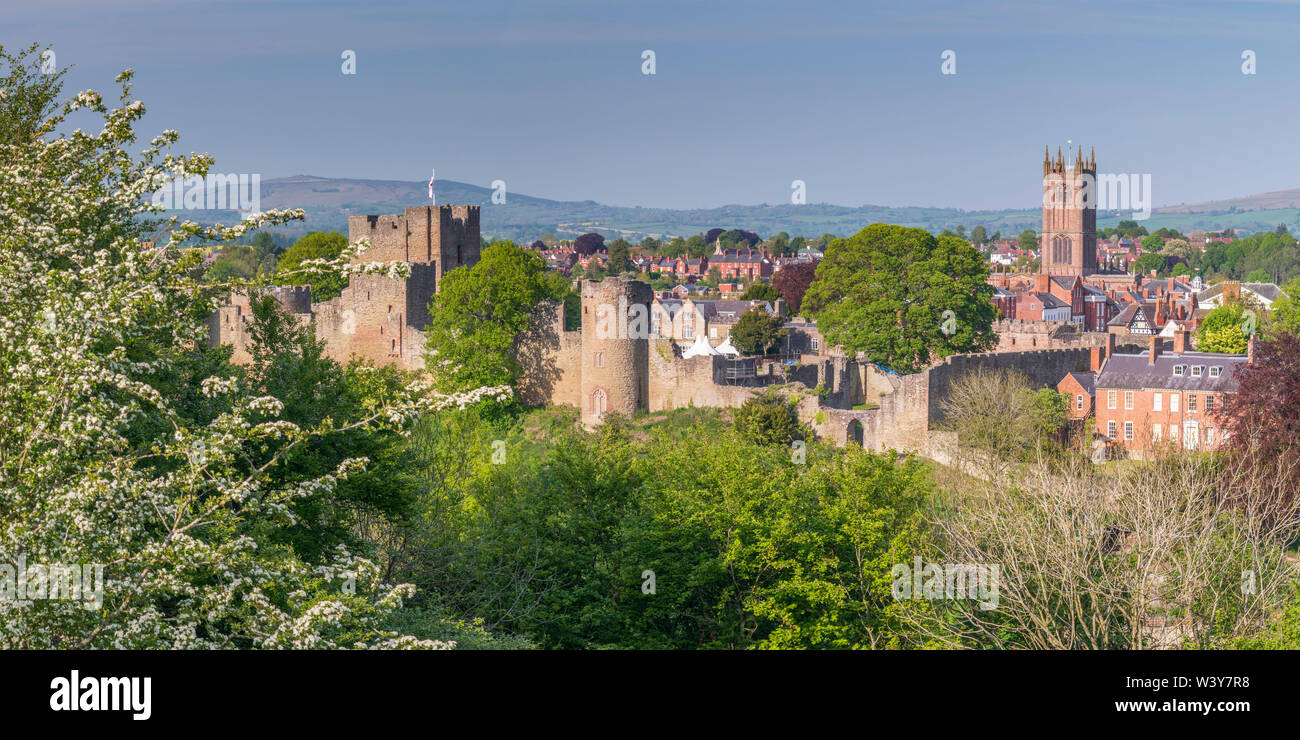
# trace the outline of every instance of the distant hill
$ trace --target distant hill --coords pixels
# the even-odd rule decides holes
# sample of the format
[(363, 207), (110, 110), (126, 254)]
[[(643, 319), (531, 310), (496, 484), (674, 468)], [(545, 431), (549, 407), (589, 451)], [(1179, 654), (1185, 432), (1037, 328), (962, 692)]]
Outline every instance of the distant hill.
[[(968, 230), (978, 225), (1008, 237), (1030, 227), (1036, 230), (1041, 226), (1039, 209), (980, 211), (933, 207), (841, 206), (824, 204), (730, 205), (717, 208), (685, 210), (610, 206), (591, 201), (558, 201), (509, 192), (506, 204), (491, 204), (492, 189), (443, 179), (435, 185), (438, 203), (481, 205), (483, 235), (529, 242), (549, 232), (566, 239), (594, 230), (610, 238), (621, 236), (637, 242), (647, 236), (659, 238), (694, 235), (715, 227), (747, 229), (765, 236), (782, 231), (812, 237), (827, 233), (848, 235), (871, 223), (880, 222), (925, 228), (934, 232), (964, 224)], [(426, 182), (326, 178), (305, 175), (261, 181), (261, 208), (303, 208), (308, 220), (276, 229), (290, 236), (314, 230), (345, 230), (348, 214), (398, 213), (406, 206), (428, 203)], [(1166, 226), (1181, 230), (1233, 228), (1247, 232), (1274, 228), (1278, 223), (1300, 226), (1300, 189), (1226, 200), (1156, 209), (1145, 225), (1151, 230)], [(236, 214), (208, 210), (196, 220), (230, 222)], [(1098, 226), (1113, 226), (1122, 216), (1118, 214), (1099, 214)]]

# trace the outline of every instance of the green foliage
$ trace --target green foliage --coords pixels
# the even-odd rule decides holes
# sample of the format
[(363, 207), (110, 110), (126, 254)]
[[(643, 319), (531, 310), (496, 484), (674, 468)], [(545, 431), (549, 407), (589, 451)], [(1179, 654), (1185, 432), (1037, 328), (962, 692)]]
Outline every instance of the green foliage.
[(542, 300), (562, 300), (568, 289), (547, 274), (545, 262), (538, 255), (506, 241), (493, 243), (484, 250), (478, 263), (472, 267), (459, 267), (445, 274), (437, 294), (430, 305), (431, 321), (427, 331), (427, 366), (441, 392), (456, 392), (484, 386), (515, 385), (522, 369), (514, 354), (518, 337), (542, 320), (535, 309)]
[(746, 400), (733, 414), (735, 429), (746, 440), (756, 445), (787, 447), (795, 440), (807, 439), (812, 436), (799, 422), (795, 405), (785, 398), (770, 391)]
[(734, 346), (743, 354), (760, 354), (765, 353), (784, 339), (786, 334), (781, 317), (767, 312), (763, 307), (755, 306), (743, 313), (731, 330), (730, 335)]
[(51, 47), (42, 48), (35, 43), (12, 52), (0, 44), (0, 89), (6, 92), (0, 103), (0, 141), (6, 144), (22, 142), (47, 134), (50, 130), (45, 124), (61, 103), (61, 91), (66, 68), (58, 68), (49, 73), (42, 72), (41, 55)]
[[(441, 446), (438, 455), (421, 454), (412, 469), (429, 485), (425, 521), (405, 538), (397, 572), (416, 578), (431, 600), (438, 594), (442, 619), (478, 622), (494, 634), (517, 634), (547, 648), (611, 647), (641, 649), (726, 648), (841, 648), (902, 646), (909, 643), (890, 592), (890, 568), (916, 554), (923, 531), (920, 512), (929, 491), (927, 471), (916, 461), (810, 445), (805, 465), (794, 463), (787, 448), (754, 445), (707, 413), (684, 427), (671, 420), (696, 414), (684, 409), (631, 435), (625, 422), (583, 433), (549, 411), (535, 412), (507, 431), (466, 412), (423, 440)], [(493, 439), (502, 439), (502, 464), (492, 465)], [(646, 571), (654, 572), (654, 593), (648, 590)]]
[(1283, 287), (1286, 295), (1273, 302), (1269, 328), (1270, 335), (1279, 331), (1300, 337), (1300, 277), (1292, 279)]
[(264, 245), (249, 245), (233, 244), (222, 248), (218, 257), (209, 267), (205, 275), (206, 280), (211, 283), (224, 283), (232, 280), (259, 277), (274, 273), (277, 267), (277, 258), (272, 247)]
[(1258, 277), (1258, 271), (1263, 271), (1268, 277), (1252, 282), (1284, 282), (1300, 276), (1300, 246), (1292, 234), (1267, 231), (1226, 243), (1212, 244), (1205, 249), (1199, 261), (1202, 273), (1208, 275), (1220, 275), (1226, 278), (1240, 280), (1251, 276)]
[(1239, 304), (1228, 303), (1212, 309), (1198, 327), (1196, 337), (1196, 347), (1198, 351), (1232, 353), (1246, 353), (1249, 336), (1246, 332), (1248, 320), (1245, 307)]
[(324, 355), (324, 342), (317, 339), (312, 328), (283, 311), (273, 297), (263, 296), (251, 300), (253, 320), (249, 326), (251, 363), (236, 369), (246, 386), (257, 394), (277, 398), (283, 405), (282, 418), (302, 428), (318, 427), (330, 431), (312, 438), (285, 453), (282, 442), (270, 442), (248, 452), (250, 465), (260, 466), (278, 455), (278, 461), (267, 471), (273, 480), (286, 485), (294, 479), (328, 474), (350, 457), (382, 461), (369, 469), (353, 475), (332, 489), (297, 497), (292, 504), (294, 523), (261, 533), (267, 540), (291, 546), (297, 555), (308, 562), (321, 563), (340, 543), (354, 549), (361, 544), (351, 529), (359, 517), (402, 518), (410, 511), (414, 495), (390, 474), (402, 461), (396, 454), (397, 433), (374, 430), (333, 431), (358, 422), (391, 397), (407, 381), (398, 370), (356, 364), (345, 368)]
[(842, 346), (849, 355), (864, 351), (871, 361), (902, 373), (919, 370), (935, 358), (990, 348), (997, 342), (991, 328), (996, 312), (990, 300), (993, 289), (987, 284), (988, 264), (981, 254), (962, 239), (934, 236), (923, 230), (874, 223), (851, 237), (834, 242), (816, 269), (816, 278), (804, 297), (804, 310), (814, 317), (828, 344)]
[(1156, 271), (1157, 275), (1163, 274), (1167, 261), (1164, 255), (1149, 252), (1141, 255), (1131, 264), (1131, 271), (1135, 274), (1149, 274), (1152, 269)]
[(626, 240), (620, 237), (607, 245), (608, 251), (608, 266), (610, 274), (617, 275), (631, 269), (630, 252), (630, 246)]
[(773, 302), (782, 298), (782, 294), (776, 288), (766, 283), (752, 282), (746, 288), (740, 297), (741, 300), (759, 300)]
[(300, 238), (279, 257), (277, 282), (288, 285), (310, 285), (313, 302), (326, 301), (338, 296), (348, 283), (347, 279), (336, 271), (307, 273), (301, 265), (306, 260), (337, 259), (348, 245), (347, 237), (340, 233), (331, 231), (327, 232), (311, 232)]
[(1019, 248), (1025, 251), (1037, 251), (1038, 247), (1038, 237), (1036, 232), (1030, 229), (1021, 232), (1018, 236)]

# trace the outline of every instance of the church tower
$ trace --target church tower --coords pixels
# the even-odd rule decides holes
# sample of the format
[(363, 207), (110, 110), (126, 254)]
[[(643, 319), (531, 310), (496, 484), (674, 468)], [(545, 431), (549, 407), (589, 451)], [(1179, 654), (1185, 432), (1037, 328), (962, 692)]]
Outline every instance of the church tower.
[(1085, 276), (1098, 272), (1096, 244), (1096, 171), (1095, 152), (1085, 161), (1080, 147), (1073, 163), (1068, 165), (1058, 147), (1058, 156), (1053, 160), (1046, 148), (1043, 164), (1043, 204), (1040, 242), (1041, 272), (1048, 275)]

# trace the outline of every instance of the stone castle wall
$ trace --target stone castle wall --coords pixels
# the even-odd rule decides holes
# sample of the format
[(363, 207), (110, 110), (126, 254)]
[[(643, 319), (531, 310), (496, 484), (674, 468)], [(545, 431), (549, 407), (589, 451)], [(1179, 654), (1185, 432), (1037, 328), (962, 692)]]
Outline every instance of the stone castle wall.
[[(429, 306), (445, 273), (457, 267), (475, 265), (480, 257), (479, 206), (410, 206), (400, 214), (349, 216), (349, 244), (368, 239), (371, 247), (353, 258), (353, 263), (403, 261), (410, 265), (410, 276), (400, 279), (374, 275), (353, 275), (339, 297), (313, 304), (309, 293), (296, 293), (307, 288), (276, 288), (286, 309), (314, 325), (317, 337), (326, 344), (326, 355), (342, 363), (355, 357), (408, 370), (424, 369), (424, 328), (430, 322)], [(221, 307), (209, 321), (210, 343), (233, 345), (235, 362), (248, 362), (246, 324), (250, 317), (246, 297), (235, 296), (229, 305)]]

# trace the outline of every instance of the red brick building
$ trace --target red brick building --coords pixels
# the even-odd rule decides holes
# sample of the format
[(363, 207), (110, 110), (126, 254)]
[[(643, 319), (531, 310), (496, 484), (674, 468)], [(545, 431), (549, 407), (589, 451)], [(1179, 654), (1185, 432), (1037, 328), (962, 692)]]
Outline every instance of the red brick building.
[[(1172, 352), (1165, 352), (1163, 338), (1152, 336), (1147, 352), (1136, 354), (1114, 354), (1114, 335), (1109, 338), (1108, 354), (1094, 375), (1092, 400), (1095, 417), (1095, 432), (1128, 451), (1132, 457), (1143, 458), (1158, 448), (1213, 449), (1224, 442), (1226, 413), (1237, 390), (1236, 374), (1239, 368), (1249, 363), (1251, 355), (1198, 352), (1190, 349), (1190, 332), (1182, 330), (1175, 333)], [(1087, 383), (1067, 375), (1058, 386), (1058, 391), (1068, 387), (1078, 396)]]

